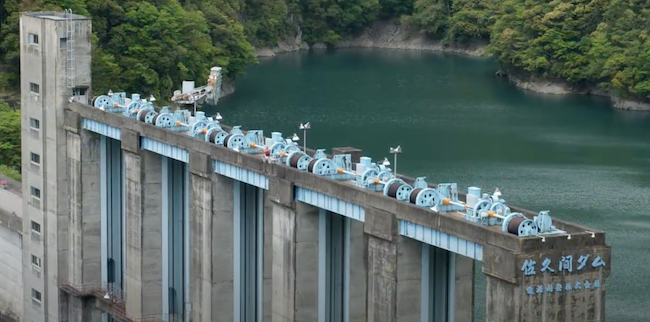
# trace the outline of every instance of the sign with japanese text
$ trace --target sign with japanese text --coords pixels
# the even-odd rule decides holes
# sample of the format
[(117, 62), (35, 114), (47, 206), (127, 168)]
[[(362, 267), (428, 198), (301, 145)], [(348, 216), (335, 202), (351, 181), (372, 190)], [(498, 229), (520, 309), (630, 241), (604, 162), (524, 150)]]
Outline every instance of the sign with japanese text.
[[(603, 268), (607, 265), (601, 256), (582, 255), (574, 257), (573, 255), (564, 255), (554, 262), (553, 260), (547, 257), (540, 261), (529, 259), (524, 260), (523, 264), (520, 268), (525, 277), (531, 277), (549, 274), (549, 275), (564, 276), (589, 270), (593, 271), (596, 269)], [(526, 294), (530, 296), (543, 293), (553, 293), (568, 292), (576, 290), (582, 290), (597, 289), (601, 287), (602, 280), (598, 279), (586, 279), (573, 282), (552, 283), (532, 285), (526, 286)], [(542, 279), (533, 279), (537, 281)]]

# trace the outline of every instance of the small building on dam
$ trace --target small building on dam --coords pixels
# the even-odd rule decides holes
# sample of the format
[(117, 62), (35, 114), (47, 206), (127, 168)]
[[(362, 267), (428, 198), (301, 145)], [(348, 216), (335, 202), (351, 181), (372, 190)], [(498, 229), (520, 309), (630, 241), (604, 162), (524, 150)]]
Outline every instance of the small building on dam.
[[(388, 163), (365, 156), (360, 148), (342, 147), (316, 151), (303, 148), (281, 133), (227, 126), (201, 113), (157, 107), (143, 95), (120, 93), (93, 93), (91, 75), (91, 19), (67, 12), (29, 12), (20, 15), (23, 180), (22, 185), (22, 284), (20, 300), (0, 298), (18, 303), (23, 321), (95, 321), (362, 322), (461, 322), (474, 321), (475, 263), (479, 261), (487, 280), (485, 314), (487, 322), (545, 321), (603, 321), (611, 255), (603, 231), (552, 218), (548, 211), (529, 211), (507, 203), (499, 193), (448, 183), (433, 184), (395, 174)], [(219, 67), (211, 69), (211, 84), (221, 84)], [(2, 282), (0, 295), (10, 294)], [(32, 269), (35, 258), (39, 264), (38, 274)]]

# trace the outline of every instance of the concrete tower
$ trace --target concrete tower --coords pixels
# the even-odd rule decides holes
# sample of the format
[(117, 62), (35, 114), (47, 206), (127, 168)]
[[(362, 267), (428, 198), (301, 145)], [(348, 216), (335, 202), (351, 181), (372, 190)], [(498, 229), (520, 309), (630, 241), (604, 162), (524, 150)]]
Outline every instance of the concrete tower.
[(73, 254), (68, 254), (69, 244), (75, 241), (72, 233), (68, 234), (69, 220), (69, 204), (66, 169), (67, 153), (66, 135), (64, 124), (64, 107), (73, 99), (86, 104), (91, 92), (91, 19), (70, 13), (50, 12), (21, 13), (20, 26), (22, 138), (23, 204), (24, 213), (23, 224), (25, 232), (23, 253), (24, 321), (54, 321), (67, 320), (65, 293), (58, 291), (61, 283), (71, 278), (67, 268)]

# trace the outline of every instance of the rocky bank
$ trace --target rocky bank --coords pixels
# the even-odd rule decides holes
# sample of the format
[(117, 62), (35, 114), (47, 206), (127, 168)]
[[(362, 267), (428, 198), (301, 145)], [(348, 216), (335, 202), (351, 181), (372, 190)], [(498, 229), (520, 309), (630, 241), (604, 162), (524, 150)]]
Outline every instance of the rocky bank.
[[(344, 36), (334, 47), (337, 48), (380, 48), (401, 49), (435, 51), (447, 52), (478, 57), (484, 55), (484, 49), (487, 43), (478, 43), (465, 47), (451, 47), (442, 45), (440, 41), (429, 38), (424, 33), (413, 31), (392, 21), (377, 21), (357, 34)], [(272, 47), (258, 48), (255, 53), (257, 57), (264, 57), (273, 56), (278, 53), (312, 49), (324, 49), (328, 47), (325, 44), (317, 43), (310, 46), (302, 40), (302, 34), (299, 30), (295, 36), (278, 42), (278, 46)]]
[(445, 52), (477, 57), (485, 56), (484, 50), (488, 43), (486, 42), (479, 42), (463, 47), (452, 47), (443, 45), (439, 40), (432, 39), (421, 32), (412, 30), (402, 25), (387, 21), (380, 21), (373, 24), (358, 34), (345, 37), (334, 46), (338, 48), (378, 48), (401, 49), (432, 51)]
[(540, 93), (558, 95), (578, 94), (579, 95), (589, 95), (609, 97), (614, 107), (622, 110), (645, 111), (650, 111), (650, 103), (636, 100), (621, 98), (611, 93), (598, 88), (593, 85), (589, 85), (577, 86), (561, 80), (554, 80), (528, 76), (524, 74), (499, 70), (497, 76), (507, 77), (513, 84), (520, 88)]
[(299, 29), (294, 37), (289, 37), (283, 40), (278, 41), (276, 47), (269, 47), (257, 48), (255, 51), (255, 57), (266, 57), (275, 56), (277, 53), (290, 52), (309, 49), (308, 44), (302, 40), (302, 31)]

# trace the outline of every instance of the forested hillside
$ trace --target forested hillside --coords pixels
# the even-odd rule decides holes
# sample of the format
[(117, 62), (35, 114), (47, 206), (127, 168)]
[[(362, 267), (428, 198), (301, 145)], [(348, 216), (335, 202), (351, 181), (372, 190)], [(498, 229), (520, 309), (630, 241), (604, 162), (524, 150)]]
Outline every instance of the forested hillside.
[[(154, 95), (166, 99), (186, 78), (203, 82), (210, 67), (216, 65), (224, 67), (226, 78), (234, 78), (244, 73), (248, 65), (256, 63), (254, 48), (274, 46), (278, 40), (302, 33), (302, 39), (310, 44), (319, 43), (334, 45), (344, 36), (354, 34), (375, 21), (389, 19), (402, 24), (416, 33), (423, 33), (449, 46), (460, 46), (480, 40), (491, 42), (488, 49), (506, 70), (533, 76), (562, 80), (578, 86), (597, 86), (619, 97), (650, 102), (650, 0), (322, 0), (73, 0), (5, 0), (0, 13), (0, 92), (17, 91), (19, 78), (18, 13), (24, 11), (72, 9), (75, 13), (92, 16), (93, 22), (93, 87), (97, 94), (109, 89)], [(19, 142), (4, 135), (0, 145), (0, 164), (19, 168)], [(0, 103), (1, 119), (19, 121), (16, 113)]]
[(20, 110), (11, 109), (6, 103), (0, 101), (0, 173), (8, 176), (16, 180), (20, 180), (20, 173), (21, 153), (20, 146), (21, 142), (20, 115)]
[(185, 8), (176, 0), (145, 1), (77, 0), (62, 1), (50, 0), (31, 0), (27, 1), (7, 0), (2, 15), (0, 52), (2, 64), (4, 86), (13, 87), (17, 85), (19, 72), (18, 33), (18, 12), (36, 10), (59, 10), (63, 7), (71, 8), (77, 14), (90, 15), (93, 19), (94, 38), (93, 67), (93, 85), (97, 92), (103, 92), (109, 89), (144, 92), (168, 98), (183, 79), (205, 80), (210, 67), (216, 65), (224, 67), (226, 76), (234, 77), (244, 72), (247, 65), (254, 62), (253, 48), (246, 40), (243, 27), (238, 21), (238, 7), (233, 7), (225, 0), (200, 0), (184, 1)]
[(532, 75), (565, 80), (577, 84), (597, 85), (620, 96), (646, 100), (650, 99), (650, 0), (344, 0), (156, 0), (144, 1), (122, 0), (6, 0), (0, 15), (0, 58), (2, 72), (0, 88), (15, 87), (18, 81), (18, 12), (32, 10), (60, 10), (64, 7), (92, 17), (95, 34), (93, 82), (96, 93), (111, 89), (144, 92), (167, 98), (183, 79), (203, 80), (210, 66), (223, 66), (227, 77), (233, 78), (243, 73), (248, 65), (255, 63), (254, 47), (273, 46), (277, 40), (302, 32), (302, 38), (309, 43), (335, 44), (343, 36), (355, 33), (378, 19), (393, 19), (435, 38), (450, 46), (462, 45), (478, 39), (491, 40), (489, 51), (507, 68)]

